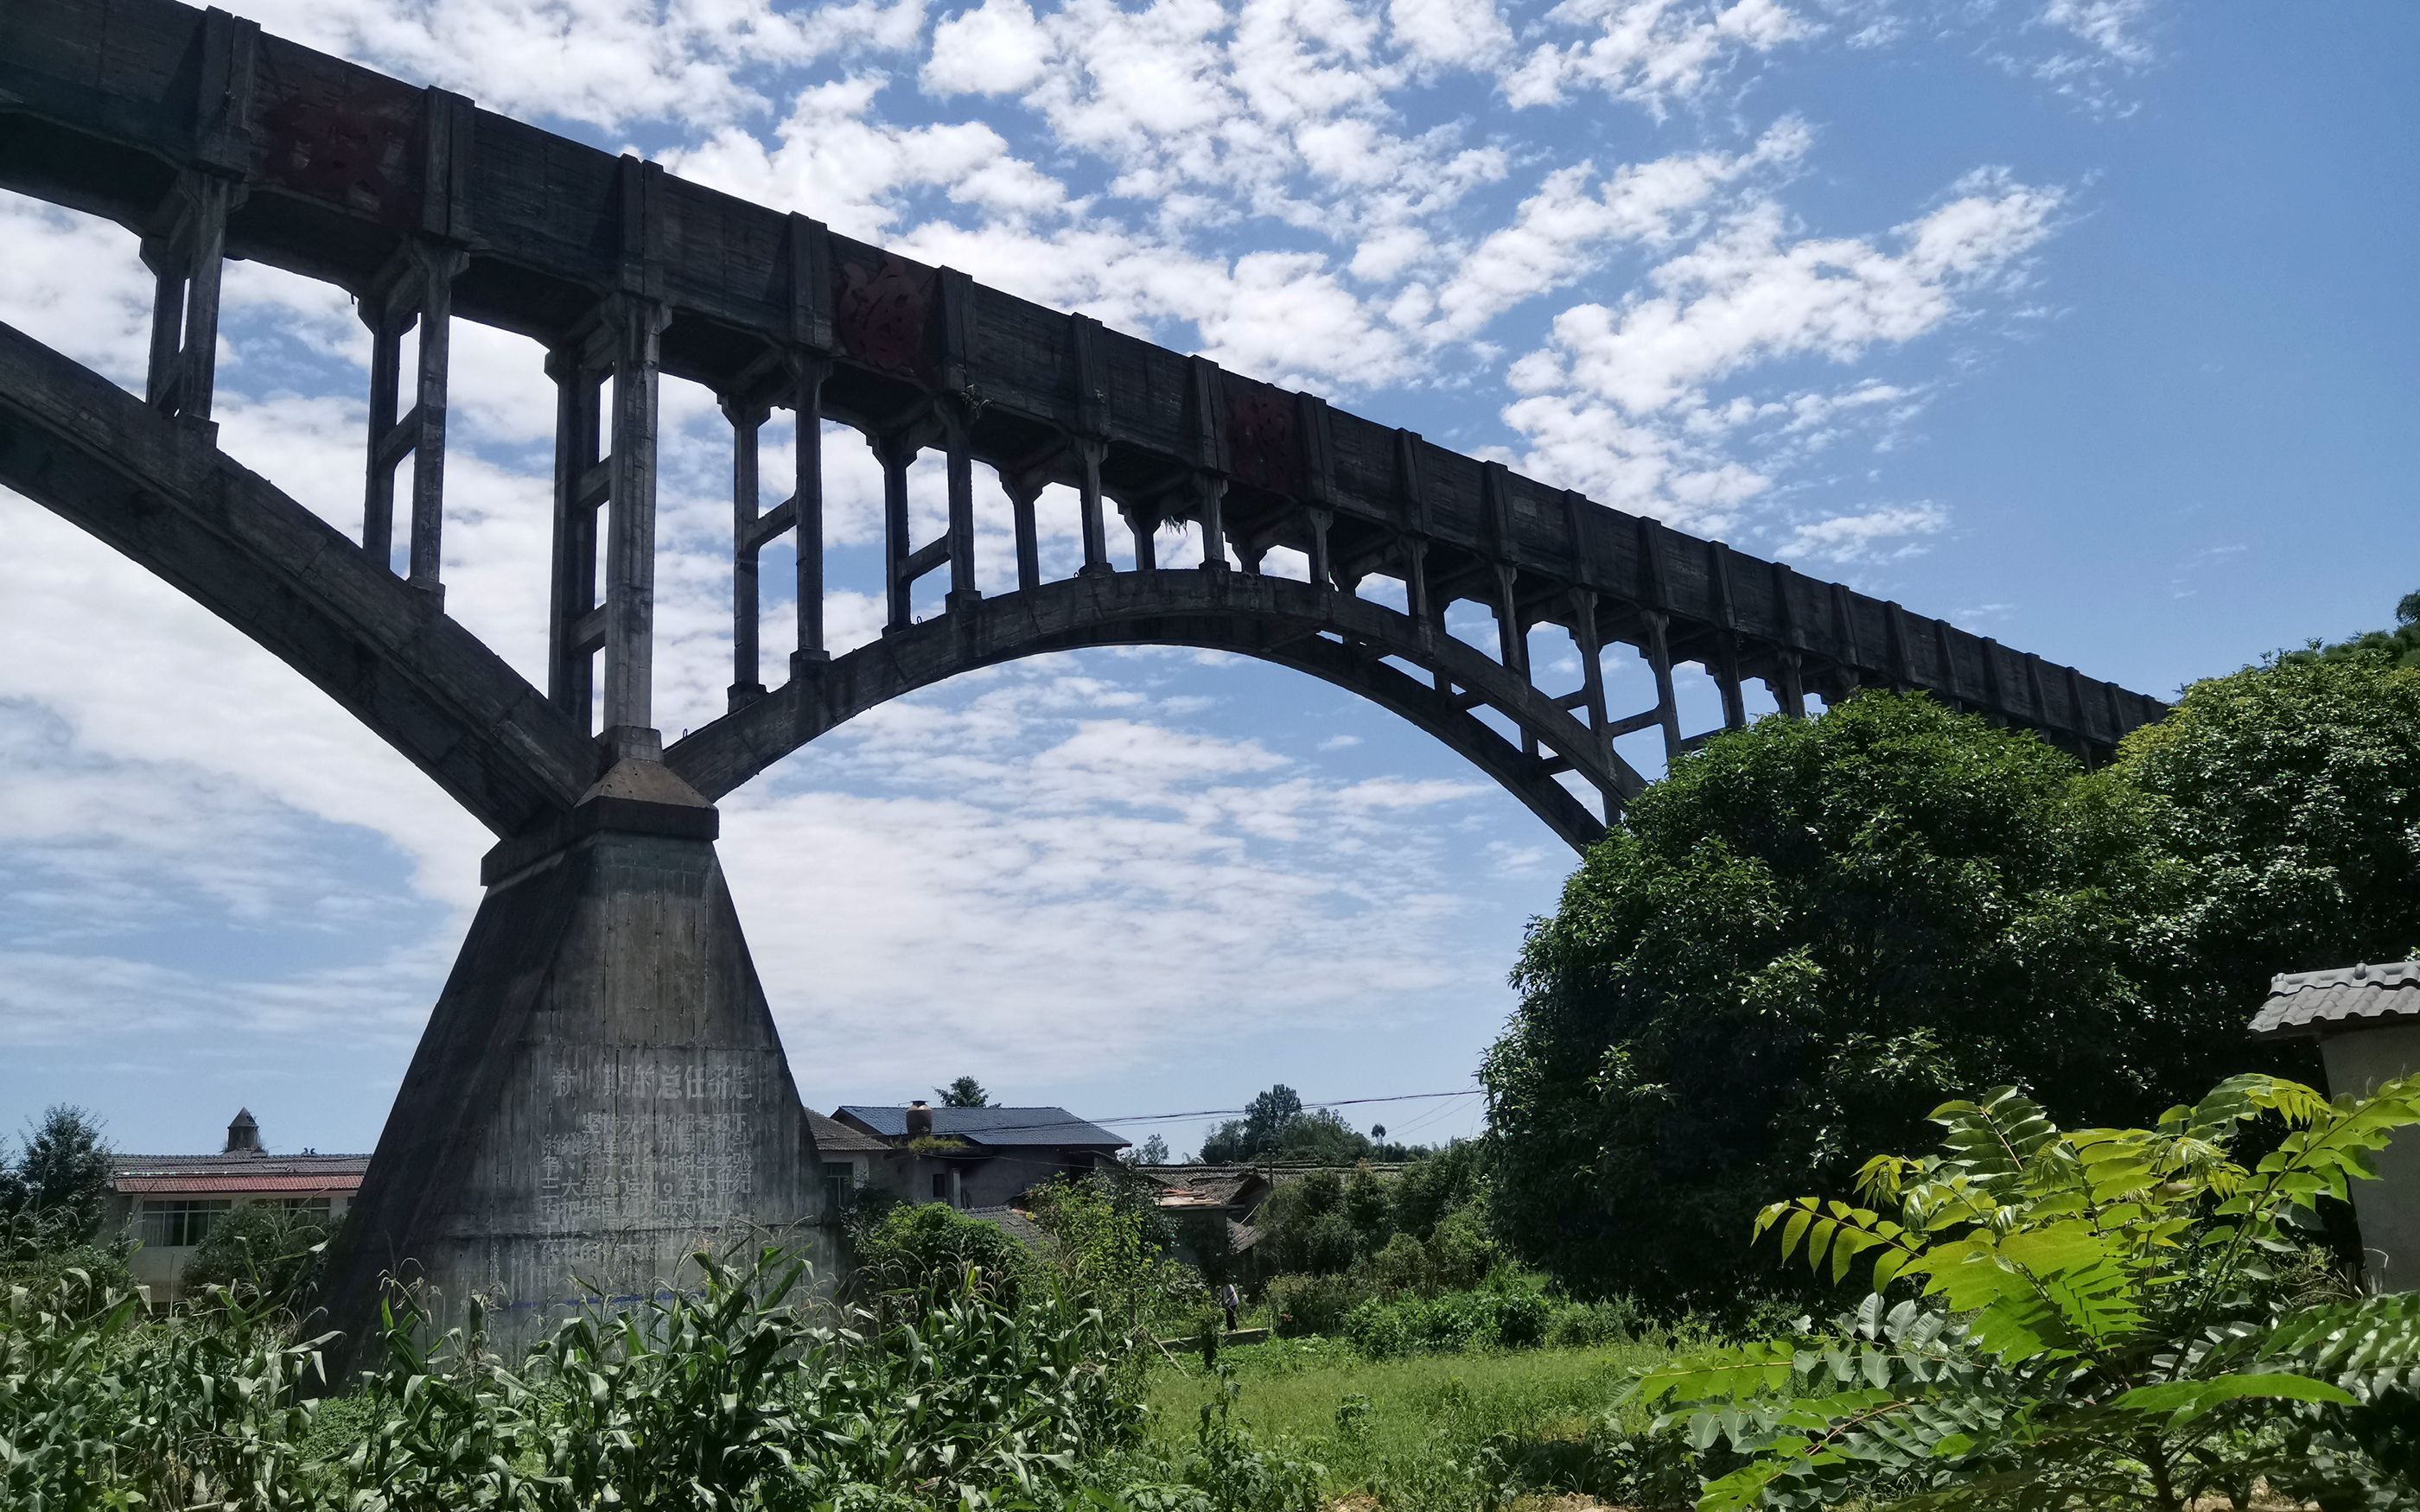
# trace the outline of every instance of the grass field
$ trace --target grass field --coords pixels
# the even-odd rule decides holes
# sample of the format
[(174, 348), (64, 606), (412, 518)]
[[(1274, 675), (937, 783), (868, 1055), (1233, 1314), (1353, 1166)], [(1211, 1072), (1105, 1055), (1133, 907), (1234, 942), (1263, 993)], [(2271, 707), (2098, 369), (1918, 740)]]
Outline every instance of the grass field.
[[(1629, 1342), (1582, 1349), (1425, 1356), (1373, 1363), (1333, 1340), (1278, 1340), (1229, 1350), (1223, 1356), (1240, 1391), (1233, 1415), (1264, 1442), (1280, 1441), (1323, 1467), (1330, 1498), (1395, 1512), (1455, 1512), (1568, 1494), (1607, 1492), (1622, 1482), (1618, 1431), (1644, 1427), (1645, 1413), (1613, 1407), (1634, 1368), (1669, 1357), (1661, 1344)], [(1190, 1441), (1202, 1405), (1216, 1400), (1219, 1382), (1194, 1359), (1161, 1367), (1152, 1386), (1153, 1433), (1171, 1450)]]

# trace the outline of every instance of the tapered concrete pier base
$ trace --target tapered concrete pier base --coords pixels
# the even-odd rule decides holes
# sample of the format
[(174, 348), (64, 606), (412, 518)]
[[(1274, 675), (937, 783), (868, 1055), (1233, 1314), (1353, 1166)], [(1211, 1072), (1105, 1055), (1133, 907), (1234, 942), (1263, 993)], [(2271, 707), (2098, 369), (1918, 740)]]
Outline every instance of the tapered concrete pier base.
[(330, 1321), (358, 1342), (374, 1321), (381, 1277), (393, 1275), (424, 1287), (440, 1327), (461, 1320), (465, 1298), (483, 1298), (492, 1344), (511, 1351), (545, 1335), (593, 1289), (628, 1300), (677, 1284), (690, 1252), (773, 1231), (801, 1244), (814, 1235), (814, 1152), (782, 1047), (714, 851), (716, 811), (657, 763), (625, 759), (586, 797), (566, 824), (498, 846), (486, 862), (488, 890), (396, 1102), (327, 1280)]

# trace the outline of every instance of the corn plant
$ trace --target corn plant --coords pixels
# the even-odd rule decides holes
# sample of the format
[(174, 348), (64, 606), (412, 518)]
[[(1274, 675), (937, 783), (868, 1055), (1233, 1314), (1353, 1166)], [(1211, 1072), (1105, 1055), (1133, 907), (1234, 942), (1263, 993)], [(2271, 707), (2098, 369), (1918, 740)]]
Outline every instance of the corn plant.
[[(2296, 1082), (2255, 1074), (2234, 1078), (2149, 1130), (2058, 1130), (2040, 1107), (2009, 1088), (1937, 1109), (1942, 1153), (1870, 1160), (1858, 1176), (1860, 1203), (1803, 1197), (1766, 1208), (1755, 1228), (1838, 1284), (1869, 1262), (1870, 1295), (1830, 1327), (1712, 1351), (1642, 1375), (1636, 1388), (1698, 1447), (1737, 1467), (1704, 1485), (1700, 1511), (1855, 1502), (1869, 1507), (2183, 1508), (2246, 1504), (2259, 1484), (2335, 1507), (2420, 1505), (2362, 1431), (2366, 1410), (2407, 1411), (2420, 1383), (2420, 1296), (2302, 1300), (2279, 1278), (2321, 1199), (2342, 1200), (2395, 1131), (2420, 1122), (2420, 1076), (2334, 1103)], [(2285, 1122), (2284, 1140), (2247, 1168), (2230, 1153), (2246, 1122), (2266, 1114)]]

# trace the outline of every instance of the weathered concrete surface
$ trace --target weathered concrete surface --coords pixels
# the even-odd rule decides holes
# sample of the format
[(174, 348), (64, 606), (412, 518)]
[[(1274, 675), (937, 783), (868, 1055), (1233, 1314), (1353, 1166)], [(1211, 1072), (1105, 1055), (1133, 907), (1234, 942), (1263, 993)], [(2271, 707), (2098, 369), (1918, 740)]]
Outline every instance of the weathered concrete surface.
[(206, 432), (186, 426), (14, 328), (0, 323), (0, 483), (36, 500), (178, 588), (294, 668), (410, 760), (497, 834), (513, 834), (566, 808), (596, 776), (598, 756), (581, 732), (479, 640), (318, 517), (215, 449)]
[(788, 1231), (814, 1217), (814, 1152), (792, 1079), (713, 847), (715, 812), (657, 764), (628, 761), (608, 775), (553, 834), (499, 847), (490, 859), (490, 885), (399, 1093), (356, 1204), (354, 1224), (328, 1278), (333, 1321), (354, 1338), (374, 1320), (379, 1277), (389, 1273), (423, 1282), (448, 1326), (473, 1293), (487, 1300), (491, 1338), (509, 1350), (540, 1336), (582, 1301), (584, 1282), (612, 1297), (648, 1296), (677, 1276), (692, 1249)]
[[(1639, 792), (1644, 779), (1607, 742), (1597, 740), (1574, 714), (1518, 675), (1455, 637), (1384, 605), (1286, 579), (1235, 572), (1161, 570), (1074, 578), (955, 606), (945, 615), (906, 627), (825, 663), (803, 664), (792, 680), (675, 744), (665, 762), (703, 794), (717, 799), (829, 730), (889, 700), (965, 671), (1022, 657), (1096, 645), (1167, 644), (1226, 650), (1302, 671), (1369, 698), (1432, 734), (1487, 772), (1575, 848), (1601, 838), (1605, 825), (1554, 778), (1557, 771), (1577, 771), (1600, 790), (1625, 800)], [(1554, 759), (1541, 759), (1472, 714), (1481, 704), (1497, 711)], [(1433, 674), (1424, 682), (1386, 662), (1388, 656)], [(1439, 691), (1437, 677), (1458, 691)]]

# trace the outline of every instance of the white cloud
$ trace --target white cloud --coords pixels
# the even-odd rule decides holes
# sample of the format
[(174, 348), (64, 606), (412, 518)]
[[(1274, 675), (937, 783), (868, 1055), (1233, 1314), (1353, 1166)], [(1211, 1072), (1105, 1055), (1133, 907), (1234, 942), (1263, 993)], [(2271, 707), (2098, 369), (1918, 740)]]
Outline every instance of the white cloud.
[(1387, 10), (1390, 37), (1404, 53), (1420, 64), (1445, 68), (1475, 69), (1486, 66), (1508, 52), (1513, 42), (1512, 32), (1492, 0), (1389, 0)]
[(1932, 330), (1955, 315), (1962, 295), (2007, 270), (2044, 238), (2062, 197), (2056, 190), (2020, 184), (2003, 174), (1982, 174), (1961, 183), (1955, 199), (1894, 233), (1901, 248), (1894, 253), (1857, 239), (1789, 239), (1783, 208), (1770, 200), (1754, 203), (1705, 241), (1659, 266), (1649, 276), (1653, 294), (1637, 294), (1616, 306), (1579, 304), (1558, 316), (1545, 361), (1515, 377), (1523, 388), (1570, 385), (1639, 414), (1665, 409), (1750, 363), (1804, 354), (1848, 363), (1876, 345), (1903, 343)]
[(1689, 224), (1722, 187), (1761, 167), (1796, 162), (1811, 142), (1807, 127), (1793, 119), (1779, 123), (1746, 152), (1686, 154), (1624, 166), (1599, 181), (1587, 162), (1555, 170), (1519, 208), (1512, 224), (1482, 239), (1438, 293), (1440, 335), (1471, 337), (1508, 308), (1562, 286), (1601, 265), (1606, 250), (1622, 242), (1667, 245)]
[(1925, 538), (1940, 533), (1948, 525), (1948, 513), (1938, 505), (1924, 502), (1910, 505), (1887, 506), (1854, 515), (1838, 516), (1800, 524), (1777, 548), (1777, 554), (1788, 559), (1811, 561), (1833, 565), (1885, 560), (1903, 560), (1925, 549)]
[(1547, 15), (1548, 24), (1593, 32), (1586, 39), (1563, 44), (1543, 43), (1502, 81), (1508, 99), (1518, 106), (1559, 103), (1573, 88), (1591, 88), (1647, 106), (1660, 116), (1670, 104), (1696, 97), (1724, 66), (1742, 54), (1761, 54), (1813, 34), (1814, 25), (1776, 0), (1733, 0), (1730, 3), (1687, 4), (1675, 0), (1564, 0)]
[(961, 94), (996, 95), (1020, 93), (1038, 82), (1052, 59), (1052, 43), (1023, 0), (985, 0), (978, 7), (947, 16), (935, 26), (931, 49), (919, 78), (927, 91), (941, 97)]

